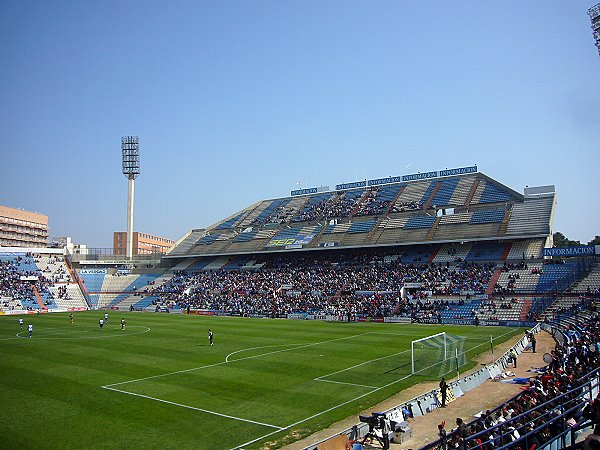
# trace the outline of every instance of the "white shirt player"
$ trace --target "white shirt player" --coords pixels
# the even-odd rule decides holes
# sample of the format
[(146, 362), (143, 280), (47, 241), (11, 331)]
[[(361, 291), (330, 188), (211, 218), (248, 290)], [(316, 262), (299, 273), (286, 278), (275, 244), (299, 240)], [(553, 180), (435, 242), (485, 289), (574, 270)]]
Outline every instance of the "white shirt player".
[(104, 316), (104, 321), (107, 322), (108, 322), (108, 313), (105, 313)]
[(102, 330), (104, 324), (104, 320), (102, 318), (100, 319), (99, 320), (99, 325)]
[(28, 326), (29, 337), (31, 337), (32, 336), (33, 326), (34, 325), (30, 324)]
[(19, 324), (21, 328), (23, 328), (24, 320), (21, 318), (19, 318)]

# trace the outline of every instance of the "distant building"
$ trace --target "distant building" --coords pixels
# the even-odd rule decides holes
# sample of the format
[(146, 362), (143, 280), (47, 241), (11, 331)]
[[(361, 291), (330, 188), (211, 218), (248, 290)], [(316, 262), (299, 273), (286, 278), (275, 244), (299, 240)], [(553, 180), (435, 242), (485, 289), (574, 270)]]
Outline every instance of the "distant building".
[(4, 206), (0, 206), (0, 246), (21, 247), (46, 247), (48, 239), (48, 216), (38, 213), (13, 208)]
[[(165, 253), (175, 244), (174, 240), (138, 232), (133, 232), (133, 255), (144, 255), (160, 253)], [(116, 255), (126, 255), (127, 241), (127, 232), (114, 232), (113, 237), (113, 253)]]

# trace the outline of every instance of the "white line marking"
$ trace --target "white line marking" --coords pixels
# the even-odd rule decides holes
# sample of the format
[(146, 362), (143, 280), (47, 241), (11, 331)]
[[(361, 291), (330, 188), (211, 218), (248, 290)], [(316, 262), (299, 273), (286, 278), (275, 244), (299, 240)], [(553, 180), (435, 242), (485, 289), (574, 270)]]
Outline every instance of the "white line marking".
[[(144, 328), (144, 330), (135, 332), (123, 332), (112, 334), (110, 334), (99, 331), (97, 332), (102, 334), (92, 336), (88, 335), (84, 336), (66, 337), (58, 337), (54, 335), (78, 333), (88, 333), (90, 330), (76, 330), (69, 332), (63, 332), (52, 334), (43, 334), (40, 336), (36, 335), (35, 330), (31, 340), (63, 340), (67, 339), (71, 340), (76, 339), (101, 339), (108, 338), (123, 337), (147, 333), (152, 330), (148, 327), (140, 326), (130, 326), (130, 328)], [(31, 339), (27, 336), (21, 336), (20, 333), (29, 333), (25, 330), (16, 334), (17, 338), (24, 339)], [(115, 327), (113, 330), (117, 330)]]
[[(337, 408), (360, 399), (385, 388), (409, 378), (413, 376), (413, 374), (409, 374), (409, 375), (372, 390), (345, 402), (341, 403), (326, 410), (320, 412), (309, 417), (287, 426), (283, 429), (272, 432), (260, 437), (244, 443), (229, 450), (236, 450), (264, 439), (282, 431), (285, 431), (295, 426), (331, 411)], [(436, 365), (436, 364), (421, 369), (418, 373)], [(499, 336), (500, 337), (512, 332), (510, 331)]]
[(363, 387), (372, 389), (376, 389), (376, 387), (375, 386), (371, 386), (353, 383), (342, 382), (338, 381), (319, 379), (321, 378), (315, 378), (313, 381), (325, 382), (339, 384), (354, 386)]
[(279, 344), (277, 345), (273, 345), (256, 347), (243, 349), (236, 351), (231, 353), (226, 356), (225, 362), (229, 362), (229, 357), (242, 352), (259, 349), (266, 348), (280, 347), (287, 346), (300, 346), (304, 344)]
[(224, 361), (188, 369), (151, 376), (142, 378), (115, 383), (107, 385), (105, 386), (114, 386), (132, 383), (176, 374), (189, 372), (202, 369), (228, 364), (235, 362), (253, 359), (264, 356), (285, 352), (292, 350), (309, 347), (331, 342), (348, 339), (368, 334), (368, 332), (361, 334), (332, 339), (309, 344), (306, 344), (287, 349), (273, 351), (251, 356), (241, 358), (230, 361)]
[(235, 420), (246, 422), (259, 425), (277, 429), (279, 431), (284, 430), (284, 428), (277, 426), (242, 418), (237, 417), (212, 411), (204, 409), (182, 404), (169, 401), (157, 398), (135, 393), (121, 390), (117, 389), (107, 386), (100, 386), (103, 388), (109, 390), (139, 397), (156, 401), (171, 405), (189, 409), (206, 413)]
[(315, 378), (315, 380), (320, 381), (324, 378), (339, 373), (356, 368), (357, 367), (376, 361), (380, 360), (405, 353), (411, 351), (407, 349), (407, 350), (402, 351), (394, 354), (388, 355), (378, 358), (363, 362), (355, 365), (335, 372)]
[[(335, 341), (349, 339), (370, 334), (385, 334), (380, 332), (366, 332), (360, 334), (313, 343), (311, 344), (301, 345), (288, 349), (279, 350), (242, 358), (230, 361), (225, 361), (217, 363), (184, 370), (173, 372), (132, 380), (101, 386), (102, 388), (148, 399), (189, 409), (196, 410), (220, 416), (257, 424), (278, 429), (272, 432), (232, 448), (231, 450), (241, 449), (243, 447), (264, 439), (277, 433), (281, 432), (345, 405), (355, 401), (412, 377), (415, 374), (410, 374), (380, 387), (372, 388), (374, 389), (354, 398), (317, 413), (309, 417), (296, 422), (285, 427), (280, 427), (253, 421), (234, 417), (219, 413), (172, 402), (165, 400), (112, 388), (111, 386), (119, 385), (181, 373), (227, 364), (232, 362), (253, 359), (263, 356), (290, 351), (296, 349), (309, 347)], [(350, 368), (345, 369), (323, 376), (324, 377), (339, 373), (379, 359), (383, 359), (394, 355), (388, 355), (383, 357), (355, 365)], [(418, 373), (436, 365), (437, 364), (421, 369)], [(313, 381), (322, 381), (333, 382), (329, 380), (316, 379)], [(500, 337), (510, 333), (510, 331), (499, 336)], [(404, 353), (410, 350), (406, 350), (396, 354)]]

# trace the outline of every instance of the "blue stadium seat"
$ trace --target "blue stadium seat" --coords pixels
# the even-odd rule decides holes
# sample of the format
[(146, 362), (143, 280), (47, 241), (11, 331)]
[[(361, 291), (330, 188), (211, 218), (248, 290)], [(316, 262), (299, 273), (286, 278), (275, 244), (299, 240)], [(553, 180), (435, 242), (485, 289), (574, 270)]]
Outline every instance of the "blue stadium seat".
[(415, 217), (411, 217), (406, 223), (403, 228), (406, 229), (412, 229), (431, 228), (435, 221), (435, 217), (431, 216), (419, 216)]
[(483, 192), (480, 199), (479, 203), (486, 203), (503, 202), (511, 200), (512, 198), (511, 194), (500, 188), (494, 184), (487, 182)]
[(472, 224), (499, 223), (502, 222), (505, 212), (504, 210), (489, 210), (487, 211), (477, 211), (473, 212), (470, 222)]

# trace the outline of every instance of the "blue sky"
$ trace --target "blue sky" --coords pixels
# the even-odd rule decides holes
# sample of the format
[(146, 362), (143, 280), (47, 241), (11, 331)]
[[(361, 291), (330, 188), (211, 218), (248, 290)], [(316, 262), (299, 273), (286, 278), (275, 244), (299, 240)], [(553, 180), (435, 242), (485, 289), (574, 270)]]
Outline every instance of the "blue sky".
[(261, 199), (285, 196), (301, 182), (302, 188), (477, 164), (480, 171), (520, 192), (527, 186), (555, 184), (559, 200), (553, 229), (585, 243), (600, 233), (600, 185), (598, 174), (600, 147), (600, 64), (586, 11), (594, 1), (251, 1), (0, 1), (0, 154), (2, 181), (0, 204), (48, 214), (51, 236), (69, 236), (92, 247), (111, 247), (113, 231), (125, 231), (127, 182), (121, 171), (120, 137), (132, 134), (140, 136), (142, 173), (136, 182), (136, 230), (177, 239), (190, 229), (205, 227)]

